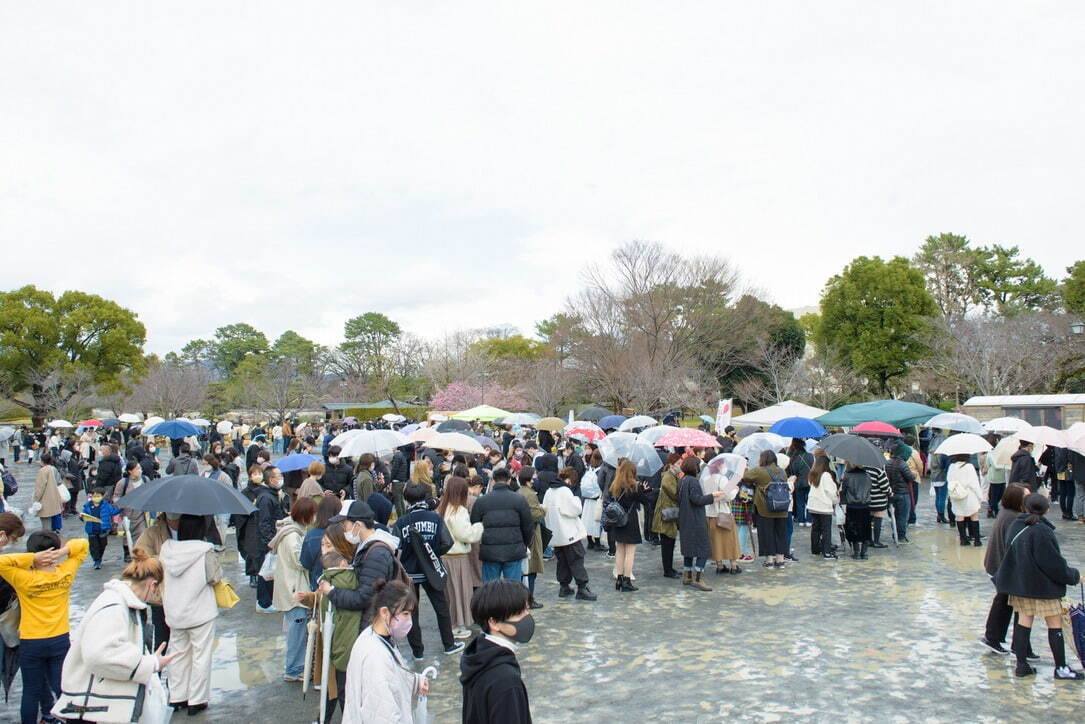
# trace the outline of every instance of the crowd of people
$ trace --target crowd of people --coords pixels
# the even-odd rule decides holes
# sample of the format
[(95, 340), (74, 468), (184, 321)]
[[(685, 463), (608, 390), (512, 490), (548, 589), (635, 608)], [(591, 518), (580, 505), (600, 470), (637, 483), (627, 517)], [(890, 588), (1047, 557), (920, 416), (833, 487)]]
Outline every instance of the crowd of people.
[[(206, 434), (166, 442), (130, 429), (100, 429), (19, 442), (37, 467), (31, 506), (24, 517), (41, 522), (26, 540), (26, 553), (0, 556), (0, 603), (21, 607), (18, 635), (23, 683), (21, 721), (114, 721), (99, 714), (131, 716), (150, 701), (195, 715), (210, 706), (212, 653), (229, 531), (232, 527), (258, 614), (282, 614), (285, 639), (283, 681), (302, 682), (312, 622), (330, 619), (328, 670), (321, 675), (327, 722), (338, 707), (345, 722), (408, 721), (428, 691), (428, 678), (407, 666), (397, 644), (404, 640), (416, 662), (426, 657), (418, 612), (423, 592), (433, 612), (444, 655), (460, 655), (464, 722), (530, 722), (530, 707), (516, 658), (517, 646), (530, 640), (535, 625), (536, 581), (552, 560), (559, 596), (588, 604), (598, 599), (584, 561), (593, 554), (608, 561), (616, 596), (636, 593), (636, 552), (646, 544), (660, 551), (659, 575), (699, 593), (714, 590), (710, 576), (736, 576), (760, 557), (764, 570), (784, 570), (805, 555), (795, 531), (809, 527), (809, 555), (829, 563), (847, 548), (855, 561), (869, 560), (871, 550), (909, 542), (923, 475), (930, 474), (937, 522), (956, 526), (961, 545), (982, 546), (981, 516), (994, 519), (984, 565), (997, 590), (981, 642), (993, 652), (1015, 654), (1017, 676), (1035, 674), (1029, 631), (1036, 616), (1046, 618), (1057, 679), (1082, 679), (1065, 661), (1059, 600), (1081, 577), (1063, 559), (1050, 521), (1044, 476), (1024, 441), (1007, 470), (989, 454), (948, 457), (934, 453), (942, 432), (921, 441), (903, 435), (883, 441), (885, 466), (863, 467), (830, 457), (813, 442), (797, 439), (781, 450), (762, 450), (736, 481), (707, 465), (740, 442), (734, 427), (719, 432), (716, 447), (659, 448), (659, 471), (643, 476), (629, 458), (608, 463), (596, 443), (517, 425), (472, 430), (493, 435), (483, 454), (467, 454), (410, 443), (383, 454), (345, 458), (333, 440), (345, 427), (336, 423), (300, 427), (288, 421), (224, 435), (211, 425)], [(124, 496), (164, 475), (206, 476), (236, 489), (253, 504), (253, 513), (206, 516), (124, 508)], [(74, 638), (69, 636), (68, 596), (79, 567), (88, 555), (99, 569), (111, 534), (122, 530), (124, 568), (88, 609)], [(1056, 492), (1064, 517), (1076, 517), (1060, 483), (1085, 475), (1085, 456), (1068, 452)], [(25, 535), (23, 516), (0, 513), (0, 547), (9, 548)], [(277, 452), (314, 455), (307, 467), (282, 473)], [(64, 517), (78, 515), (87, 538), (60, 539)], [(1003, 648), (1011, 617), (1014, 621), (1011, 652)], [(158, 452), (168, 444), (172, 454), (163, 468)], [(169, 693), (157, 682), (165, 669)]]

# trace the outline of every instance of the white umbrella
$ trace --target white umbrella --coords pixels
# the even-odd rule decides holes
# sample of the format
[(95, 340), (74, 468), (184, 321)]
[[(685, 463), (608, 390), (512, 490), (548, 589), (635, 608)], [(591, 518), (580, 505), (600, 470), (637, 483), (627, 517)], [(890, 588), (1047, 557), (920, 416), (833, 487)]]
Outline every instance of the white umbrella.
[(1071, 439), (1075, 439), (1080, 436), (1085, 434), (1085, 422), (1076, 422), (1065, 430)]
[(449, 433), (437, 433), (426, 441), (426, 446), (430, 448), (441, 450), (446, 450), (471, 454), (482, 454), (484, 451), (480, 443), (475, 439), (461, 433), (447, 432)]
[(424, 442), (440, 434), (432, 427), (420, 427), (407, 436), (408, 441), (413, 442)]
[(233, 425), (232, 421), (226, 420), (220, 420), (216, 425), (216, 430), (222, 434), (226, 434), (232, 431)]
[(153, 426), (165, 421), (164, 418), (157, 416), (151, 416), (145, 420), (142, 428), (144, 432), (152, 428)]
[(981, 423), (974, 417), (964, 414), (948, 412), (935, 415), (921, 426), (925, 428), (949, 430), (977, 435), (982, 435), (985, 431)]
[(15, 433), (15, 429), (12, 427), (0, 427), (0, 441), (8, 440), (13, 437)]
[(1084, 456), (1085, 456), (1085, 429), (1082, 429), (1076, 437), (1072, 434), (1068, 435), (1071, 437), (1067, 448)]
[(654, 446), (657, 441), (669, 433), (681, 429), (677, 427), (666, 425), (658, 425), (660, 426), (651, 427), (644, 430), (637, 434), (637, 440)]
[(940, 444), (934, 452), (943, 455), (970, 455), (988, 452), (993, 449), (990, 443), (978, 434), (966, 433), (958, 433), (947, 438)]
[(733, 418), (731, 422), (735, 427), (742, 425), (769, 426), (782, 419), (790, 417), (800, 417), (813, 419), (825, 414), (829, 411), (790, 400), (788, 400), (772, 406), (755, 411)]
[(430, 415), (429, 419), (434, 422), (443, 422), (449, 419), (447, 415), (442, 414), (438, 413), (433, 413), (435, 414)]
[(406, 436), (396, 431), (390, 430), (364, 430), (340, 444), (341, 449), (340, 456), (354, 458), (367, 453), (379, 457), (392, 454), (397, 448), (410, 443)]
[(75, 426), (69, 421), (59, 419), (47, 423), (47, 427), (54, 428), (71, 428)]
[(1017, 433), (1030, 428), (1032, 426), (1022, 419), (1015, 417), (1001, 417), (995, 419), (983, 422), (982, 426), (986, 431), (991, 432), (1007, 434)]
[(749, 435), (741, 440), (732, 451), (735, 454), (741, 455), (747, 459), (751, 467), (759, 466), (760, 453), (767, 450), (775, 452), (787, 447), (789, 443), (788, 439), (774, 433), (762, 432)]
[[(1016, 434), (1004, 438), (996, 445), (992, 453), (992, 458), (995, 464), (1000, 467), (1011, 467), (1012, 462), (1011, 457), (1019, 448), (1022, 437)], [(1038, 460), (1046, 448), (1044, 444), (1035, 444), (1032, 454), (1034, 459)]]
[(366, 431), (360, 428), (347, 430), (337, 435), (330, 441), (329, 445), (341, 446), (354, 437)]
[(1017, 435), (1022, 439), (1037, 444), (1041, 444), (1054, 447), (1067, 447), (1069, 443), (1069, 436), (1063, 431), (1047, 426), (1037, 426), (1021, 432)]
[(405, 416), (393, 413), (389, 413), (382, 416), (382, 420), (393, 423), (398, 422), (403, 422), (407, 419)]
[(657, 420), (647, 415), (636, 415), (624, 421), (617, 429), (621, 432), (627, 432), (639, 428), (654, 426), (659, 424)]
[(541, 417), (532, 413), (514, 413), (494, 421), (495, 423), (503, 425), (522, 425), (529, 426), (539, 421)]
[(191, 424), (195, 425), (195, 426), (204, 428), (209, 427), (211, 423), (207, 420), (202, 418), (190, 419)]
[(141, 417), (137, 414), (131, 413), (122, 413), (118, 418), (119, 422), (130, 423), (137, 423), (141, 421)]

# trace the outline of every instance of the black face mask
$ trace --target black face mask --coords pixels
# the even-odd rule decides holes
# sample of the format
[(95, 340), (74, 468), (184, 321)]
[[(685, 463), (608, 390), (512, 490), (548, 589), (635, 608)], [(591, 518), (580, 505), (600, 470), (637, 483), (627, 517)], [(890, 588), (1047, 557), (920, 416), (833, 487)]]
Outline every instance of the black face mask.
[(516, 622), (508, 621), (504, 623), (513, 626), (515, 630), (513, 634), (510, 638), (517, 643), (526, 643), (530, 641), (533, 635), (535, 628), (535, 623), (532, 615), (528, 614), (522, 619)]

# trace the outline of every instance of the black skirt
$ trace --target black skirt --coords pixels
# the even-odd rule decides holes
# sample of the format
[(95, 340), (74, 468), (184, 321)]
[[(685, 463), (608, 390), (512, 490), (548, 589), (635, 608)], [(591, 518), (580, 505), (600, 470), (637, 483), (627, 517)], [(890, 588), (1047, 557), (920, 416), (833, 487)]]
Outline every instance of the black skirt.
[(872, 542), (872, 517), (870, 508), (861, 508), (845, 507), (845, 536), (848, 542), (855, 543)]

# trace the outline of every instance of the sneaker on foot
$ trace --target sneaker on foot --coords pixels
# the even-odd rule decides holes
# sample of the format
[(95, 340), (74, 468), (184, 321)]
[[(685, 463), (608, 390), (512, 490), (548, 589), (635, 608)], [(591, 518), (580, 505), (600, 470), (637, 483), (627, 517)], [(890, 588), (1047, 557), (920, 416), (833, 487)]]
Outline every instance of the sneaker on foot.
[(292, 683), (299, 682), (302, 680), (300, 676), (284, 675), (283, 677), (283, 681)]
[(444, 649), (444, 653), (449, 655), (458, 653), (464, 650), (465, 646), (464, 642), (460, 641), (460, 642), (455, 643), (451, 646)]
[(985, 636), (980, 638), (980, 643), (994, 653), (1002, 655), (1007, 655), (1011, 652), (1004, 648), (1001, 643), (988, 641)]
[(273, 604), (266, 607), (264, 607), (257, 603), (256, 608), (258, 612), (266, 614), (273, 614), (278, 612), (278, 609), (275, 608)]
[(471, 631), (468, 629), (460, 627), (453, 630), (453, 634), (454, 638), (459, 639), (463, 639), (471, 637)]
[(1066, 666), (1055, 669), (1054, 674), (1054, 678), (1058, 680), (1080, 680), (1085, 679), (1085, 673), (1079, 671), (1075, 671)]

